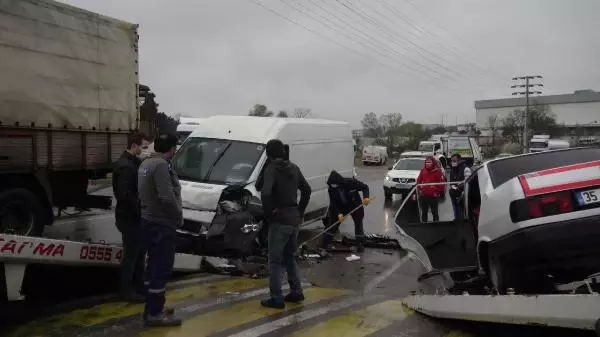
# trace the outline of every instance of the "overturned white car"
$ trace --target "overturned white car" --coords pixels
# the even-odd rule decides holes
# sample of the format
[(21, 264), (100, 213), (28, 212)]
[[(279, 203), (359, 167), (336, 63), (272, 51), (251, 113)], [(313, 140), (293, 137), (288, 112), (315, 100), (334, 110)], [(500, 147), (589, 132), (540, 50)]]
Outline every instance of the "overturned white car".
[(444, 271), (471, 266), (486, 274), (494, 287), (503, 294), (510, 287), (521, 293), (538, 292), (540, 287), (548, 287), (583, 279), (600, 271), (600, 148), (577, 148), (514, 156), (492, 160), (480, 165), (465, 182), (463, 219), (451, 221), (424, 223), (405, 223), (399, 216), (395, 219), (402, 235), (401, 242), (404, 248), (414, 251), (430, 269)]

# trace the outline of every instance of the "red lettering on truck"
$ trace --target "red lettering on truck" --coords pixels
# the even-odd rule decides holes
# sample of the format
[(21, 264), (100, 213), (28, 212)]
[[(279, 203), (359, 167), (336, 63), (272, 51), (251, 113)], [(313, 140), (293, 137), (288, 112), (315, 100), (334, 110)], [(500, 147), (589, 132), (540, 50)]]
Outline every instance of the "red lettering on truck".
[(50, 244), (47, 246), (43, 243), (39, 243), (35, 248), (33, 252), (34, 255), (39, 254), (37, 255), (52, 256), (58, 256), (56, 255), (63, 256), (64, 254), (64, 245), (62, 244), (54, 245), (56, 244)]
[(14, 240), (5, 241), (4, 239), (0, 239), (0, 243), (4, 241), (6, 242), (2, 245), (1, 244), (0, 253), (22, 254), (21, 253), (26, 246), (31, 246), (31, 242), (26, 241), (22, 242), (18, 242)]

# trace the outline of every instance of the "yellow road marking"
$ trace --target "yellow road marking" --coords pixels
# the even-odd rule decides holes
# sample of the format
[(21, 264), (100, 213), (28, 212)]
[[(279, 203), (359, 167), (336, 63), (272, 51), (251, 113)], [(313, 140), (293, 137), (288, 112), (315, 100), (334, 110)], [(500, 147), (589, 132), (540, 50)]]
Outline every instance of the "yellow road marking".
[[(39, 320), (18, 328), (6, 337), (15, 337), (41, 335), (60, 332), (68, 329), (81, 328), (104, 323), (110, 320), (141, 314), (144, 308), (144, 304), (130, 304), (123, 302), (112, 302), (102, 304), (85, 309), (80, 309), (67, 313)], [(236, 292), (258, 287), (263, 287), (267, 285), (266, 280), (262, 279), (236, 278), (223, 281), (192, 286), (171, 290), (167, 290), (167, 304), (173, 304), (188, 300), (197, 299), (213, 296), (230, 292)]]
[(301, 304), (286, 304), (286, 310), (264, 308), (260, 306), (260, 300), (255, 300), (244, 302), (222, 309), (200, 315), (185, 321), (181, 327), (164, 329), (151, 329), (142, 332), (138, 336), (147, 337), (163, 337), (192, 336), (197, 337), (206, 336), (245, 324), (263, 318), (275, 315), (288, 310), (342, 295), (347, 292), (341, 289), (317, 288), (310, 288), (305, 290), (306, 300)]
[(301, 336), (331, 336), (360, 337), (369, 335), (389, 326), (395, 322), (402, 320), (408, 315), (404, 309), (401, 301), (397, 300), (389, 300), (384, 302), (373, 305), (363, 309), (351, 312), (345, 313), (315, 325), (290, 334), (288, 336), (300, 337)]

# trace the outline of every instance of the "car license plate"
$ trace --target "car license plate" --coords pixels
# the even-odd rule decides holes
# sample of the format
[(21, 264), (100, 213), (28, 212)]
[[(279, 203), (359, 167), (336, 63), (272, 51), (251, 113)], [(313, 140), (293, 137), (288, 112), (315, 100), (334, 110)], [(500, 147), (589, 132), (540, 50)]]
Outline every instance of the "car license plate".
[(409, 184), (405, 184), (399, 183), (401, 184), (397, 184), (396, 187), (396, 188), (401, 189), (411, 189), (411, 186)]
[(581, 191), (576, 194), (579, 204), (580, 205), (582, 206), (596, 203), (600, 203), (600, 189), (593, 189), (591, 190)]

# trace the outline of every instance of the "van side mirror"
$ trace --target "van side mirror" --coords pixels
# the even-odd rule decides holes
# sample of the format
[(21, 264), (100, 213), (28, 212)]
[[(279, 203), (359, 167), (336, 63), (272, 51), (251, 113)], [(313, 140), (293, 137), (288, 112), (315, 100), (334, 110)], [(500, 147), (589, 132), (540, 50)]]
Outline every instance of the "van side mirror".
[(388, 171), (392, 170), (393, 168), (393, 166), (389, 166), (391, 167), (388, 167)]

